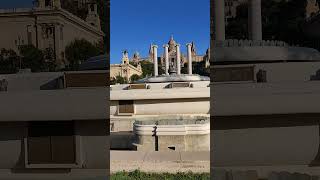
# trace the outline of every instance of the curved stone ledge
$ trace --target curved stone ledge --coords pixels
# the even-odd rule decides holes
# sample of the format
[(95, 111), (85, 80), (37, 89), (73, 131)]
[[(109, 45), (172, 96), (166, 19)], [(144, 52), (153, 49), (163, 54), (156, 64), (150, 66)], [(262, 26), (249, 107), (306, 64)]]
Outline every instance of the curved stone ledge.
[(153, 118), (149, 120), (146, 119), (137, 121), (134, 124), (133, 130), (135, 135), (135, 140), (133, 144), (136, 146), (138, 151), (170, 151), (174, 150), (181, 151), (210, 151), (210, 118), (208, 114), (208, 116), (204, 115), (205, 116), (172, 116), (168, 117), (166, 116)]
[(210, 78), (205, 76), (201, 76), (196, 74), (188, 75), (189, 74), (184, 74), (176, 75), (178, 74), (175, 74), (171, 75), (162, 75), (155, 77), (149, 77), (136, 81), (136, 83), (153, 83), (170, 82), (185, 82), (202, 81), (210, 81)]
[[(156, 134), (160, 136), (165, 135), (201, 135), (210, 134), (210, 119), (209, 115), (207, 116), (191, 116), (185, 115), (181, 116), (178, 115), (174, 116), (165, 116), (149, 118), (140, 119), (135, 121), (134, 126), (134, 131), (136, 135), (151, 135)], [(154, 130), (156, 126), (156, 131)]]
[(134, 89), (129, 91), (127, 90), (118, 90), (110, 91), (110, 99), (111, 101), (122, 100), (135, 100), (156, 99), (181, 99), (206, 98), (210, 98), (210, 89), (211, 88), (208, 87), (204, 88), (187, 88), (165, 89)]
[[(208, 122), (207, 124), (187, 125), (156, 125), (157, 129), (156, 128), (156, 133), (158, 136), (169, 135), (201, 135), (210, 134), (210, 125)], [(155, 130), (155, 125), (140, 125), (134, 124), (134, 133), (137, 135), (153, 135)]]
[(234, 61), (278, 61), (316, 61), (320, 59), (320, 52), (315, 49), (303, 47), (288, 47), (266, 46), (255, 46), (239, 47), (233, 46), (235, 47), (218, 47), (214, 48), (213, 53), (215, 57), (213, 62)]

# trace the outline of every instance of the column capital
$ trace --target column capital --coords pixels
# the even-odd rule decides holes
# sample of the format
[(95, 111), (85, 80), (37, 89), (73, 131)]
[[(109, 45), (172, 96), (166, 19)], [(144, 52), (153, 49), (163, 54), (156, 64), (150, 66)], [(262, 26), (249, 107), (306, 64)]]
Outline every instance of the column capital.
[(164, 47), (169, 47), (169, 45), (168, 44), (164, 44), (163, 47), (166, 48)]
[(152, 45), (152, 48), (158, 48), (158, 46), (156, 45)]
[(192, 43), (187, 43), (186, 46), (192, 46)]

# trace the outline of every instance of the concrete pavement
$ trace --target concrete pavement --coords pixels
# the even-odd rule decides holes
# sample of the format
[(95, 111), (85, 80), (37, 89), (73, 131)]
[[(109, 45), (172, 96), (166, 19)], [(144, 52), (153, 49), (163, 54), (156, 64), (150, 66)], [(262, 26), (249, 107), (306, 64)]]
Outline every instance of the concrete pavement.
[(138, 169), (144, 172), (158, 172), (156, 173), (166, 172), (170, 173), (185, 172), (191, 171), (195, 173), (210, 172), (210, 152), (180, 152), (176, 151), (168, 152), (161, 152), (157, 151), (151, 152), (129, 151), (110, 151), (110, 163), (111, 165), (110, 172), (113, 173), (121, 171), (132, 171)]

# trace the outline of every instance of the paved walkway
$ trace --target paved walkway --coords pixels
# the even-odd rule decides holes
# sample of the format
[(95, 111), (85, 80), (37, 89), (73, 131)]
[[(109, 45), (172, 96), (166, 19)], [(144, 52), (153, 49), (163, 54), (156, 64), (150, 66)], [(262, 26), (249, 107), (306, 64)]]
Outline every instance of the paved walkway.
[[(270, 173), (275, 173), (275, 174), (279, 173), (283, 173), (286, 175), (290, 174), (288, 173), (297, 174), (303, 174), (311, 176), (319, 176), (320, 178), (320, 167), (311, 167), (307, 165), (285, 165), (281, 166), (279, 165), (276, 165), (272, 166), (242, 166), (218, 167), (212, 167), (213, 172), (226, 171), (238, 172), (255, 171), (257, 174), (259, 178), (267, 179), (269, 177)], [(289, 180), (294, 179), (293, 177)]]
[(110, 151), (110, 155), (111, 173), (122, 171), (132, 171), (138, 169), (145, 172), (158, 172), (156, 173), (165, 172), (173, 173), (180, 172), (186, 172), (191, 171), (195, 173), (210, 172), (210, 152), (176, 152), (178, 151), (170, 152), (151, 152), (129, 151)]

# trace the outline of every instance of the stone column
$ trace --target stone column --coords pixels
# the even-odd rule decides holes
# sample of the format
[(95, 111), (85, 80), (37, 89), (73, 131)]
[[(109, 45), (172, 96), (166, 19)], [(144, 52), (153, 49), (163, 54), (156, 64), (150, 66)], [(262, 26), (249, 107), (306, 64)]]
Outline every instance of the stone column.
[(176, 47), (176, 59), (177, 63), (176, 61), (177, 65), (177, 74), (180, 75), (181, 73), (181, 65), (180, 64), (181, 60), (180, 45), (181, 44), (177, 44)]
[(225, 0), (213, 0), (212, 3), (213, 9), (212, 7), (213, 15), (213, 28), (214, 36), (213, 38), (218, 41), (224, 41), (225, 39)]
[(162, 47), (164, 47), (164, 51), (165, 65), (165, 74), (168, 75), (169, 75), (169, 57), (168, 50), (169, 46), (170, 45), (166, 44)]
[(153, 55), (154, 69), (154, 75), (155, 77), (158, 76), (158, 65), (157, 54), (157, 50), (158, 46), (156, 45), (152, 45)]
[(192, 44), (191, 43), (187, 43), (189, 44), (186, 44), (187, 48), (187, 52), (188, 66), (188, 74), (191, 75), (192, 75), (192, 59), (191, 48)]
[(248, 13), (249, 23), (248, 21), (249, 26), (248, 31), (249, 29), (249, 39), (254, 40), (262, 40), (262, 28), (261, 5), (261, 0), (249, 0), (248, 5)]

